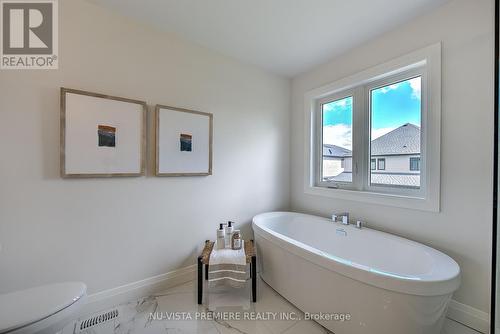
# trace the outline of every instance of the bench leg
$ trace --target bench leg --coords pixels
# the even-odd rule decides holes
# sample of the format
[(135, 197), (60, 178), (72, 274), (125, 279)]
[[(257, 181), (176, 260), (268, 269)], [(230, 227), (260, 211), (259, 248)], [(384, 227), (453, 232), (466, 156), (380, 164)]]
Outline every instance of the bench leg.
[(254, 303), (256, 302), (257, 296), (256, 281), (257, 275), (256, 260), (256, 256), (252, 256), (251, 270), (252, 286), (252, 298)]
[(198, 257), (198, 304), (202, 305), (203, 289), (203, 269), (202, 256)]

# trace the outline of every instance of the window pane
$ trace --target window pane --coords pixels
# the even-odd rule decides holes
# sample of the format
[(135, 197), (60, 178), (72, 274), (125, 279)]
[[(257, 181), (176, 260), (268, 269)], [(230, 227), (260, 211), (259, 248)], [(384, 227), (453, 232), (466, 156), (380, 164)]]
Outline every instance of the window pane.
[(324, 181), (347, 182), (352, 182), (352, 118), (353, 96), (333, 101), (322, 105), (322, 145), (323, 149), (322, 162), (322, 172), (321, 179)]
[(385, 170), (385, 158), (379, 158), (378, 161), (378, 170)]
[(410, 188), (420, 188), (420, 160), (421, 104), (421, 76), (371, 90), (370, 102), (371, 114), (371, 159), (377, 159), (377, 170), (370, 169), (370, 178), (371, 184)]
[(375, 170), (376, 168), (376, 159), (371, 159), (371, 163), (370, 168), (371, 170)]
[(411, 157), (410, 160), (410, 171), (420, 171), (420, 158), (418, 157)]

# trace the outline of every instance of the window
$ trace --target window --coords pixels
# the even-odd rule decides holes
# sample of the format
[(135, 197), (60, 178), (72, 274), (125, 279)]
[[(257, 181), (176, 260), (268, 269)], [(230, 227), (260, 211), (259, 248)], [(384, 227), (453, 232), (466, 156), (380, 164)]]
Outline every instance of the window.
[[(378, 159), (377, 160), (378, 168), (376, 169), (381, 170), (385, 170), (385, 158), (380, 158)], [(372, 181), (373, 183), (373, 179), (372, 177)]]
[(370, 184), (377, 186), (405, 188), (420, 188), (420, 177), (418, 173), (409, 174), (406, 163), (409, 154), (420, 154), (421, 128), (421, 74), (404, 80), (391, 79), (383, 80), (382, 84), (376, 83), (368, 87), (371, 133), (370, 147), (371, 157), (383, 155), (388, 157), (378, 159), (378, 170), (386, 171), (386, 159), (389, 166), (387, 170), (391, 174), (372, 171), (370, 175)]
[(402, 207), (439, 211), (440, 152), (441, 46), (436, 44), (344, 78), (306, 93), (305, 98), (308, 124), (305, 134), (311, 145), (304, 145), (308, 159), (304, 169), (305, 191), (310, 194)]
[(419, 195), (421, 176), (419, 170), (410, 170), (408, 165), (409, 157), (421, 156), (422, 110), (422, 83), (425, 72), (424, 68), (420, 67), (376, 80), (326, 96), (318, 100), (320, 142), (316, 143), (323, 152), (319, 166), (319, 174), (315, 184), (324, 187), (411, 195)]
[(352, 183), (352, 170), (346, 167), (351, 165), (348, 160), (352, 160), (352, 131), (353, 109), (352, 111), (353, 99), (352, 95), (340, 98), (334, 97), (324, 101), (321, 105), (321, 125), (323, 154), (321, 166), (321, 182), (327, 182)]
[(410, 157), (410, 171), (420, 171), (420, 157)]

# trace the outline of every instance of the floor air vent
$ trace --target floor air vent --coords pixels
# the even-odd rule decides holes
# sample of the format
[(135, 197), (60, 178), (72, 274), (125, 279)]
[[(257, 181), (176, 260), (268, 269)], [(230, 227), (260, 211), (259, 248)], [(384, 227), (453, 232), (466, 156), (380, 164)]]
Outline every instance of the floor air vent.
[(86, 331), (86, 330), (99, 325), (105, 323), (118, 317), (119, 315), (118, 309), (114, 309), (100, 314), (97, 314), (91, 317), (81, 321), (77, 324), (75, 333), (80, 333)]

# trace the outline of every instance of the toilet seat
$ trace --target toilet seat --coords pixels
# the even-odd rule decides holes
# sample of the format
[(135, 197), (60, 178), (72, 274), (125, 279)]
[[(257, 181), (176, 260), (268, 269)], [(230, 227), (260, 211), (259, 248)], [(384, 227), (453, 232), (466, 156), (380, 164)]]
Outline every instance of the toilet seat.
[(26, 327), (53, 316), (71, 306), (81, 299), (86, 293), (86, 284), (79, 282), (66, 282), (53, 284), (17, 291), (11, 293), (0, 295), (0, 333), (7, 333), (15, 331), (21, 328)]

